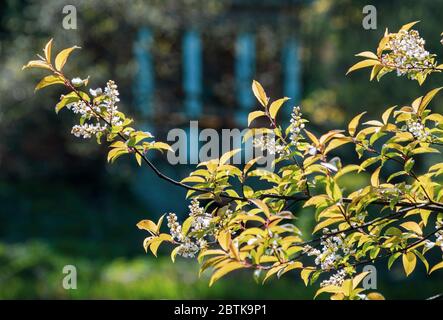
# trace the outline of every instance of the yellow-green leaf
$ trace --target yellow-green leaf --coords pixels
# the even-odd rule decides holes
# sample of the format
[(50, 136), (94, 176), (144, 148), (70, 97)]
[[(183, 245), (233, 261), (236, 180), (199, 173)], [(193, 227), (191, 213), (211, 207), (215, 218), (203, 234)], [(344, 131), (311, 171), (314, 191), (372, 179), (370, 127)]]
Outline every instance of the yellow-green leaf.
[(268, 207), (262, 200), (256, 199), (251, 199), (250, 201), (263, 211), (268, 218), (270, 216), (270, 212)]
[(75, 92), (71, 92), (70, 94), (64, 95), (56, 106), (55, 108), (55, 112), (57, 113), (63, 108), (67, 105), (71, 103), (76, 102), (80, 99), (76, 93)]
[(166, 150), (173, 152), (173, 150), (170, 145), (164, 142), (155, 142), (152, 144), (152, 148), (156, 149), (161, 150), (161, 149)]
[(36, 85), (35, 90), (36, 91), (45, 87), (56, 84), (62, 84), (64, 83), (63, 79), (59, 76), (51, 75), (49, 75), (45, 77)]
[(259, 82), (255, 80), (253, 80), (252, 87), (253, 92), (255, 96), (260, 103), (263, 107), (266, 107), (268, 102), (268, 98), (263, 88)]
[(180, 181), (184, 183), (190, 183), (188, 182), (195, 183), (203, 183), (207, 181), (203, 178), (203, 177), (195, 175), (196, 176), (190, 176), (185, 178)]
[(371, 66), (378, 65), (381, 63), (377, 60), (370, 59), (366, 59), (355, 64), (351, 67), (349, 69), (346, 74), (348, 74), (353, 71), (363, 68), (369, 67)]
[(174, 248), (174, 250), (172, 251), (170, 256), (173, 263), (175, 263), (176, 256), (179, 250), (180, 250), (180, 246), (176, 246), (178, 247)]
[(425, 118), (428, 121), (433, 121), (440, 124), (443, 124), (443, 115), (441, 114), (433, 113), (435, 114), (431, 114)]
[(211, 286), (219, 279), (228, 273), (238, 269), (244, 268), (244, 265), (239, 262), (233, 261), (235, 262), (230, 262), (224, 265), (216, 271), (213, 274), (210, 280), (209, 286)]
[(223, 230), (221, 231), (220, 231), (217, 237), (217, 239), (222, 249), (226, 251), (229, 251), (229, 247), (231, 240), (231, 235), (229, 230)]
[(157, 233), (157, 226), (153, 221), (149, 220), (145, 219), (147, 220), (142, 220), (139, 222), (138, 222), (136, 226), (140, 229), (148, 231), (154, 233), (154, 234)]
[(52, 71), (51, 67), (44, 61), (40, 60), (34, 60), (30, 61), (25, 65), (22, 68), (22, 70), (29, 68), (38, 68), (47, 69)]
[(389, 108), (383, 113), (382, 117), (383, 123), (386, 124), (388, 123), (388, 120), (392, 112), (396, 107), (397, 106), (394, 106)]
[(45, 44), (44, 53), (47, 63), (51, 63), (51, 53), (52, 49), (53, 39), (50, 39), (46, 45)]
[(272, 102), (269, 108), (269, 113), (272, 119), (275, 119), (277, 114), (279, 110), (286, 101), (290, 99), (287, 97), (285, 97)]
[(384, 296), (377, 292), (372, 292), (368, 294), (367, 295), (367, 299), (370, 300), (385, 300)]
[(67, 60), (72, 51), (76, 49), (77, 49), (81, 48), (77, 46), (73, 46), (73, 47), (65, 49), (58, 53), (55, 59), (55, 68), (59, 71), (61, 71)]
[(371, 176), (371, 185), (377, 187), (378, 187), (380, 183), (379, 180), (379, 176), (381, 168), (382, 167), (378, 167), (373, 173)]
[(355, 56), (369, 58), (369, 59), (373, 59), (378, 60), (378, 56), (374, 53), (369, 51), (363, 51), (365, 52), (361, 52), (355, 55)]
[(439, 153), (441, 152), (437, 149), (428, 147), (420, 147), (411, 151), (411, 154), (417, 155), (415, 154), (430, 153)]
[(443, 87), (439, 87), (439, 88), (434, 89), (427, 93), (423, 98), (418, 108), (418, 114), (421, 115), (435, 95), (442, 89), (443, 89)]
[(415, 222), (411, 221), (407, 221), (409, 222), (405, 222), (400, 225), (401, 226), (406, 229), (406, 230), (411, 231), (419, 235), (422, 235), (422, 230), (420, 226)]
[(249, 127), (252, 122), (252, 121), (259, 117), (264, 116), (267, 114), (263, 111), (254, 111), (250, 113), (249, 112), (248, 119), (248, 125)]
[(309, 277), (311, 273), (315, 271), (316, 270), (312, 269), (306, 268), (301, 271), (301, 277), (305, 284), (305, 286), (307, 286), (309, 282)]
[(410, 23), (409, 23), (402, 26), (400, 30), (404, 30), (407, 31), (420, 21), (415, 21)]
[(314, 300), (319, 294), (324, 293), (342, 293), (343, 291), (344, 290), (340, 287), (332, 285), (331, 285), (320, 288), (318, 291), (317, 291), (314, 297)]
[(163, 241), (162, 239), (156, 239), (152, 241), (149, 247), (154, 256), (157, 257), (157, 252), (159, 247)]
[(331, 140), (331, 141), (325, 149), (323, 154), (327, 154), (334, 149), (335, 149), (345, 144), (352, 142), (353, 141), (349, 138), (336, 138), (338, 139)]
[(433, 266), (429, 272), (429, 274), (430, 274), (435, 271), (439, 269), (442, 269), (443, 267), (443, 261), (439, 263), (434, 266)]
[(348, 131), (351, 136), (354, 136), (360, 120), (361, 118), (366, 112), (363, 112), (353, 118), (350, 122), (348, 126)]
[(415, 254), (411, 252), (408, 252), (404, 254), (403, 253), (402, 258), (403, 264), (406, 276), (409, 276), (414, 270), (416, 266), (416, 258)]
[(352, 282), (352, 289), (356, 289), (359, 284), (370, 272), (363, 272), (357, 275), (358, 276), (353, 277)]
[(316, 138), (314, 134), (313, 134), (307, 130), (306, 129), (304, 130), (307, 135), (312, 142), (316, 145), (320, 144), (319, 143), (318, 139)]
[(242, 150), (239, 148), (237, 149), (236, 149), (229, 151), (222, 155), (219, 161), (219, 165), (221, 166), (227, 163), (229, 159), (235, 155)]

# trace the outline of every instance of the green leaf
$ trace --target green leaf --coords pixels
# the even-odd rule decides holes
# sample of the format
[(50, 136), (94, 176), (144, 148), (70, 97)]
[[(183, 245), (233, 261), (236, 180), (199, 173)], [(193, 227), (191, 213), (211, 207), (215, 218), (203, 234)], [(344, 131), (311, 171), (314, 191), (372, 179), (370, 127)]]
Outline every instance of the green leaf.
[(398, 252), (394, 254), (389, 258), (388, 263), (388, 268), (389, 270), (392, 266), (392, 265), (395, 261), (401, 254), (402, 253)]
[(415, 163), (415, 160), (412, 158), (411, 158), (407, 160), (404, 166), (404, 168), (406, 172), (410, 172), (413, 167)]

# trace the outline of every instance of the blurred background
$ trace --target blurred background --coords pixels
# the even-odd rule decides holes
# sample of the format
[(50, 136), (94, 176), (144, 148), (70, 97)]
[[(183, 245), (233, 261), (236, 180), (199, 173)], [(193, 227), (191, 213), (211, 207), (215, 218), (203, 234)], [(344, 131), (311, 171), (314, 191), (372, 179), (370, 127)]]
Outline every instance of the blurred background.
[[(165, 248), (158, 259), (144, 253), (142, 242), (145, 235), (134, 225), (143, 218), (157, 219), (163, 213), (172, 211), (182, 216), (188, 211), (185, 193), (154, 176), (148, 169), (136, 167), (135, 162), (124, 157), (111, 166), (106, 161), (106, 147), (76, 138), (69, 133), (74, 120), (68, 113), (54, 114), (54, 105), (63, 91), (52, 87), (34, 94), (33, 88), (42, 71), (21, 72), (21, 66), (34, 57), (52, 36), (55, 40), (56, 50), (77, 44), (83, 48), (72, 55), (65, 71), (71, 77), (91, 77), (91, 87), (103, 86), (108, 79), (116, 80), (121, 94), (120, 109), (136, 119), (136, 127), (149, 130), (163, 141), (170, 128), (189, 128), (189, 120), (199, 120), (200, 128), (244, 128), (247, 115), (256, 105), (250, 89), (252, 79), (259, 80), (271, 97), (291, 96), (293, 104), (300, 104), (315, 133), (342, 127), (355, 115), (365, 110), (376, 117), (388, 106), (406, 104), (442, 82), (439, 75), (433, 76), (420, 88), (416, 82), (390, 74), (380, 82), (368, 82), (368, 71), (345, 76), (346, 70), (357, 60), (353, 55), (361, 51), (374, 50), (386, 27), (394, 31), (407, 22), (422, 20), (418, 27), (429, 51), (443, 56), (441, 43), (443, 1), (395, 0), (391, 1), (329, 0), (140, 0), (128, 1), (4, 0), (0, 7), (0, 298), (97, 298), (160, 299), (225, 298), (312, 299), (315, 288), (305, 288), (296, 274), (258, 286), (250, 273), (235, 273), (208, 289), (208, 276), (197, 277), (197, 262), (180, 259), (172, 265)], [(379, 264), (378, 288), (388, 298), (426, 298), (441, 291), (443, 280), (440, 272), (427, 277), (422, 264), (418, 272), (406, 280), (400, 264), (394, 264), (392, 272), (385, 272), (386, 264)], [(62, 289), (62, 267), (68, 264), (76, 265), (78, 274), (78, 290)], [(177, 178), (185, 177), (192, 166), (170, 166), (161, 155), (152, 158), (165, 173)], [(377, 30), (366, 30), (362, 27), (363, 7), (371, 3), (377, 10)], [(67, 30), (62, 26), (64, 5), (74, 5), (77, 13), (77, 29)], [(313, 225), (312, 216), (297, 209), (300, 224), (307, 230)], [(355, 152), (346, 149), (340, 156), (349, 161), (355, 160)], [(433, 108), (441, 112), (442, 98), (435, 98)], [(349, 186), (357, 186), (365, 181), (351, 179)], [(421, 165), (433, 159), (424, 158)]]

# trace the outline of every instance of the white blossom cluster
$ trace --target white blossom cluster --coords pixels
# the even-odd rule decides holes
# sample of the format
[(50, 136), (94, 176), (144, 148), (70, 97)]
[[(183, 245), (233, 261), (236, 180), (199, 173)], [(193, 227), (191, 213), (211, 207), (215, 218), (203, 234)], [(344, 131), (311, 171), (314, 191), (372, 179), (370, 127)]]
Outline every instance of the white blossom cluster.
[(72, 134), (77, 137), (82, 137), (85, 139), (90, 138), (95, 135), (106, 130), (107, 129), (107, 125), (106, 124), (102, 125), (98, 122), (94, 124), (90, 123), (86, 123), (81, 125), (74, 125), (71, 131)]
[(339, 271), (332, 275), (331, 276), (329, 279), (325, 280), (320, 283), (320, 287), (324, 287), (332, 285), (335, 286), (341, 286), (343, 283), (347, 275), (347, 272), (344, 270), (346, 269), (340, 269)]
[(413, 121), (411, 120), (407, 122), (407, 126), (408, 130), (417, 140), (422, 141), (426, 141), (430, 138), (430, 134), (429, 130), (425, 127), (423, 123), (419, 121)]
[(279, 142), (273, 137), (265, 136), (263, 135), (259, 137), (254, 139), (253, 142), (254, 146), (261, 149), (262, 151), (266, 151), (271, 155), (281, 155), (286, 153), (285, 146)]
[(416, 30), (405, 31), (407, 30), (402, 30), (392, 36), (388, 43), (388, 47), (391, 51), (382, 55), (382, 63), (390, 67), (394, 67), (397, 71), (397, 75), (400, 76), (407, 74), (409, 75), (411, 79), (416, 79), (417, 74), (424, 69), (434, 67), (434, 62), (433, 57), (424, 47), (425, 41), (419, 34)]
[(178, 249), (177, 254), (185, 258), (194, 258), (201, 248), (189, 238), (187, 237), (186, 237), (183, 242), (183, 243), (179, 245)]
[(173, 239), (181, 243), (178, 248), (177, 254), (186, 258), (193, 258), (197, 254), (200, 249), (198, 245), (193, 242), (189, 237), (184, 237), (182, 233), (182, 226), (178, 223), (176, 214), (170, 212), (167, 217), (168, 224), (166, 225), (169, 227), (171, 236), (173, 237)]
[[(120, 101), (119, 96), (119, 91), (117, 90), (117, 86), (113, 80), (109, 80), (104, 90), (104, 96), (106, 97), (100, 105), (100, 107), (104, 107), (106, 111), (107, 115), (106, 119), (111, 125), (116, 126), (122, 126), (122, 121), (117, 113), (118, 109), (116, 103)], [(95, 91), (99, 90), (100, 93), (101, 91), (100, 87)], [(93, 96), (93, 92), (89, 92), (92, 94)]]
[[(195, 235), (193, 236), (183, 235), (182, 227), (179, 223), (175, 213), (169, 213), (167, 216), (168, 226), (170, 230), (170, 233), (174, 240), (180, 243), (177, 250), (177, 254), (186, 258), (194, 258), (199, 251), (207, 246), (207, 242), (203, 237), (207, 235), (206, 233), (202, 236)], [(193, 199), (189, 208), (189, 216), (193, 218), (190, 231), (193, 233), (205, 230), (209, 227), (212, 217), (210, 214), (206, 213), (203, 207), (200, 207), (200, 204), (198, 200)]]
[(189, 205), (190, 214), (188, 214), (194, 218), (191, 227), (192, 227), (191, 231), (196, 232), (204, 230), (208, 228), (211, 221), (212, 217), (211, 215), (205, 212), (204, 208), (200, 207), (199, 201), (195, 199), (192, 199), (190, 207)]
[(428, 249), (430, 249), (436, 246), (440, 247), (443, 253), (443, 230), (440, 230), (442, 228), (443, 228), (443, 221), (437, 221), (436, 224), (435, 228), (437, 229), (440, 229), (435, 234), (436, 238), (435, 242), (428, 240), (425, 241), (425, 247)]
[[(304, 252), (306, 252), (308, 256), (315, 256), (315, 264), (320, 266), (322, 270), (328, 271), (334, 268), (342, 259), (346, 255), (355, 253), (355, 249), (354, 249), (344, 241), (344, 235), (339, 234), (329, 237), (325, 237), (321, 240), (320, 245), (322, 246), (321, 250), (313, 248), (307, 244), (304, 248)], [(337, 232), (336, 228), (330, 232), (328, 228), (324, 228), (323, 231), (325, 234)]]
[(302, 119), (302, 114), (299, 106), (295, 107), (294, 106), (291, 116), (290, 123), (291, 121), (290, 132), (290, 139), (292, 144), (297, 147), (302, 137), (301, 132), (301, 130), (305, 128), (305, 121), (306, 120)]
[(181, 230), (182, 231), (181, 225), (178, 223), (176, 214), (174, 213), (170, 213), (167, 215), (167, 219), (168, 223), (167, 225), (170, 230), (170, 233), (173, 238), (174, 239), (178, 241), (182, 241), (183, 237), (182, 234)]
[(75, 114), (80, 114), (81, 116), (86, 118), (89, 119), (94, 115), (93, 111), (85, 101), (81, 100), (80, 101), (68, 104), (67, 107), (69, 109)]
[[(117, 89), (117, 86), (114, 81), (109, 80), (104, 91), (100, 88), (94, 89), (90, 89), (90, 94), (94, 97), (103, 97), (98, 104), (90, 104), (82, 100), (67, 104), (67, 108), (71, 110), (75, 114), (79, 114), (84, 121), (88, 120), (95, 119), (95, 123), (83, 123), (79, 125), (74, 125), (71, 131), (71, 133), (77, 137), (90, 138), (95, 135), (106, 130), (108, 127), (107, 122), (112, 126), (121, 126), (123, 123), (121, 118), (118, 113), (118, 108), (116, 103), (120, 101), (118, 97), (119, 93)], [(75, 78), (70, 81), (76, 86), (78, 86), (81, 79)], [(102, 124), (100, 117), (102, 117), (107, 123)]]

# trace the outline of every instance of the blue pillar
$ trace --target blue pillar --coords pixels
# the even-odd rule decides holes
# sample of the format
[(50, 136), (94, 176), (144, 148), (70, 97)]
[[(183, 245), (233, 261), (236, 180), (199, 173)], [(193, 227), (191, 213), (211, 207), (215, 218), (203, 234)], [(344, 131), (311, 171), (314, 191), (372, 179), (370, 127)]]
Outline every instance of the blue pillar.
[(236, 42), (235, 79), (236, 77), (236, 93), (237, 101), (239, 105), (239, 109), (236, 115), (237, 124), (247, 127), (247, 117), (254, 105), (254, 98), (252, 93), (251, 86), (255, 69), (255, 42), (254, 35), (250, 33), (245, 32), (238, 35)]
[(183, 86), (185, 93), (185, 108), (187, 116), (191, 119), (195, 119), (199, 117), (202, 111), (201, 97), (202, 93), (202, 52), (200, 34), (194, 30), (189, 30), (185, 32), (183, 39)]
[(135, 106), (143, 117), (142, 124), (144, 130), (152, 131), (152, 126), (148, 121), (152, 114), (152, 107), (154, 87), (154, 73), (151, 54), (151, 48), (153, 41), (152, 33), (148, 27), (142, 27), (138, 32), (137, 38), (133, 46), (133, 50), (137, 67), (133, 89)]
[[(283, 51), (283, 81), (284, 85), (283, 90), (285, 96), (291, 98), (290, 103), (291, 105), (296, 106), (300, 103), (301, 97), (300, 61), (299, 52), (299, 47), (296, 38), (290, 38), (285, 44)], [(284, 108), (284, 109), (288, 117), (291, 113), (292, 108)], [(286, 117), (284, 118), (290, 119)]]

